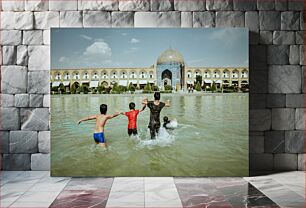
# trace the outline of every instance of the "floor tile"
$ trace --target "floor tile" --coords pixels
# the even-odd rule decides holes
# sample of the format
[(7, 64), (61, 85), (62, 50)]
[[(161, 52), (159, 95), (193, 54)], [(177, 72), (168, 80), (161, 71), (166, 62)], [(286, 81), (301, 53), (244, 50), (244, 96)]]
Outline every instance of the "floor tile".
[(206, 178), (192, 177), (193, 178), (189, 177), (175, 177), (174, 180), (175, 183), (180, 183), (180, 184), (184, 183), (191, 184), (210, 184), (212, 183), (211, 178), (207, 177)]
[(276, 204), (250, 184), (243, 178), (210, 178), (210, 181), (208, 180), (202, 183), (193, 183), (191, 179), (188, 184), (186, 180), (180, 183), (180, 179), (176, 180), (175, 179), (177, 188), (184, 207), (264, 207), (266, 204), (270, 207), (278, 207)]
[(146, 191), (145, 194), (145, 207), (175, 207), (177, 208), (182, 207), (182, 204), (177, 191), (176, 188), (172, 188), (174, 189), (166, 189), (168, 190), (160, 189), (159, 191), (149, 192)]
[(285, 186), (279, 183), (273, 179), (269, 176), (263, 176), (261, 177), (252, 177), (246, 178), (251, 184), (277, 204), (284, 207), (304, 207), (305, 205), (305, 201), (304, 197), (301, 196), (295, 192), (289, 189)]
[(5, 184), (1, 187), (1, 196), (2, 196), (9, 193), (16, 192), (24, 192), (28, 190), (37, 182), (38, 182), (38, 180), (37, 178), (36, 182), (31, 183), (23, 182), (19, 182), (13, 183), (15, 182), (9, 182)]
[(53, 192), (55, 191), (47, 192), (42, 191), (36, 192), (32, 192), (28, 191), (25, 193), (14, 202), (10, 207), (48, 207), (55, 199), (60, 192)]
[(70, 178), (53, 178), (47, 177), (41, 179), (28, 190), (33, 192), (37, 191), (62, 191), (67, 184), (70, 180)]
[(51, 203), (49, 202), (24, 202), (20, 201), (22, 202), (16, 202), (11, 205), (10, 208), (47, 208), (49, 207)]
[(211, 183), (211, 181), (207, 181), (204, 183), (192, 183), (192, 181), (188, 181), (191, 183), (176, 183), (176, 186), (181, 200), (184, 207), (231, 207), (230, 203), (226, 200), (224, 195), (216, 188), (215, 184)]
[(207, 195), (221, 195), (223, 196), (219, 190), (217, 190), (214, 184), (206, 184), (184, 183), (183, 184), (177, 183), (176, 185), (177, 189), (180, 194), (180, 196), (186, 196), (202, 194)]
[(26, 172), (24, 171), (2, 171), (0, 174), (0, 175), (2, 179), (7, 178), (13, 178), (19, 175), (20, 174)]
[(25, 192), (14, 192), (16, 193), (12, 193), (1, 196), (0, 205), (1, 208), (6, 207), (8, 207), (20, 197)]
[(24, 172), (25, 171), (2, 171), (1, 173), (0, 171), (0, 175), (1, 179), (0, 182), (1, 186), (11, 181), (16, 178), (16, 177)]
[(108, 191), (90, 190), (66, 190), (60, 193), (60, 194), (52, 204), (50, 207), (55, 208), (62, 207), (60, 208), (83, 207), (100, 208), (105, 207), (108, 197), (109, 193)]
[(113, 178), (72, 178), (67, 185), (66, 184), (65, 190), (110, 190), (112, 186), (113, 182)]
[(1, 186), (0, 199), (1, 197), (0, 203), (1, 201), (1, 207), (5, 207), (10, 205), (18, 199), (36, 183), (40, 180), (39, 179), (31, 180), (31, 182), (27, 181), (22, 181), (13, 179), (13, 180), (10, 181), (6, 183)]
[(144, 190), (144, 180), (143, 178), (133, 177), (127, 177), (125, 178), (115, 178), (111, 188), (111, 192), (143, 192)]
[(109, 208), (115, 208), (122, 207), (126, 208), (130, 207), (137, 208), (144, 207), (145, 205), (144, 196), (144, 192), (111, 192), (108, 199), (106, 207)]
[(67, 207), (98, 207), (100, 208), (105, 207), (113, 181), (113, 178), (72, 178), (67, 184), (64, 189), (52, 204), (51, 207), (55, 208), (59, 207), (63, 208)]
[(145, 191), (146, 192), (156, 192), (161, 190), (176, 189), (176, 187), (174, 183), (173, 179), (163, 180), (146, 180), (145, 178), (145, 185), (144, 183)]
[(23, 180), (34, 179), (39, 179), (44, 178), (49, 176), (49, 172), (47, 171), (26, 171), (18, 175), (15, 179), (20, 179), (18, 180), (25, 179)]
[(60, 192), (48, 191), (44, 191), (34, 192), (28, 191), (22, 195), (18, 200), (18, 201), (29, 202), (36, 202), (52, 201), (57, 197)]
[(283, 185), (287, 188), (305, 198), (305, 172), (299, 171), (293, 171), (291, 172), (281, 173), (269, 175), (270, 178)]

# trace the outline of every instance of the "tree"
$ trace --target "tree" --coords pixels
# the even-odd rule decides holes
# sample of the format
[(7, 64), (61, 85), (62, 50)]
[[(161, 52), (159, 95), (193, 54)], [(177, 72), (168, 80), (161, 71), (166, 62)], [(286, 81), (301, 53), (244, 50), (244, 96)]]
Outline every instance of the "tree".
[(127, 91), (127, 87), (125, 86), (119, 85), (118, 90), (121, 94), (121, 92), (126, 92)]
[(165, 85), (164, 88), (166, 91), (171, 91), (172, 90), (172, 86), (169, 85)]
[(78, 88), (78, 84), (77, 83), (73, 83), (71, 86), (70, 90), (71, 94), (76, 94), (77, 88)]
[(100, 94), (105, 91), (105, 86), (104, 85), (100, 85), (100, 87), (99, 85), (97, 89)]
[(148, 82), (144, 88), (145, 91), (147, 91), (151, 92), (152, 90), (151, 86)]
[(199, 83), (201, 88), (202, 78), (202, 76), (201, 75), (197, 75), (196, 78), (196, 82), (194, 83)]
[(130, 83), (128, 87), (128, 91), (133, 92), (135, 92), (136, 89), (133, 83)]
[(58, 87), (57, 86), (53, 86), (51, 89), (51, 91), (58, 92)]
[(158, 86), (154, 85), (153, 87), (152, 85), (152, 90), (155, 91), (159, 91), (159, 90)]
[(216, 91), (216, 85), (214, 81), (213, 82), (211, 87), (211, 91), (214, 92)]
[(82, 91), (84, 94), (88, 94), (89, 90), (89, 87), (86, 85), (82, 85)]
[(82, 86), (80, 86), (76, 89), (76, 93), (78, 94), (83, 91), (81, 90), (83, 89)]
[(59, 86), (58, 90), (63, 94), (65, 93), (65, 87), (62, 82)]
[(196, 92), (197, 91), (201, 91), (201, 87), (200, 82), (197, 82), (196, 86), (195, 87)]
[(114, 83), (112, 90), (112, 92), (119, 92), (119, 87), (117, 83)]

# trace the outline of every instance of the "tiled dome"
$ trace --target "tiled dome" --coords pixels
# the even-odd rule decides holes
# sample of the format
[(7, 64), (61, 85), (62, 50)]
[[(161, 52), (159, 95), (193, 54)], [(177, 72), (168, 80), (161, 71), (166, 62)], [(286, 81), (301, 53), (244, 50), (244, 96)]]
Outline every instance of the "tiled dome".
[(175, 63), (184, 64), (184, 60), (182, 55), (178, 52), (177, 51), (170, 48), (169, 48), (160, 55), (157, 60), (157, 64)]

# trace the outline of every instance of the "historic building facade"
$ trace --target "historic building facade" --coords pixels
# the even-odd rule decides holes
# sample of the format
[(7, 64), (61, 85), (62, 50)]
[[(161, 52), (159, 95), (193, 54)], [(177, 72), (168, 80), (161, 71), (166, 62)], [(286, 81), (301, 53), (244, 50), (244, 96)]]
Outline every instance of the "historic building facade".
[(111, 86), (116, 83), (123, 86), (127, 86), (131, 83), (140, 88), (143, 88), (147, 83), (156, 85), (160, 88), (163, 89), (165, 85), (169, 85), (178, 90), (185, 89), (189, 86), (195, 84), (196, 78), (198, 76), (202, 76), (202, 81), (201, 86), (205, 87), (210, 86), (214, 82), (218, 88), (222, 86), (236, 86), (240, 87), (248, 85), (249, 81), (249, 69), (241, 67), (190, 67), (186, 66), (182, 55), (177, 51), (170, 48), (162, 53), (158, 58), (155, 64), (146, 68), (97, 68), (75, 69), (52, 69), (50, 73), (51, 85), (53, 87), (63, 84), (67, 88), (74, 84), (78, 85), (87, 85), (90, 87), (97, 87), (100, 85), (107, 87)]

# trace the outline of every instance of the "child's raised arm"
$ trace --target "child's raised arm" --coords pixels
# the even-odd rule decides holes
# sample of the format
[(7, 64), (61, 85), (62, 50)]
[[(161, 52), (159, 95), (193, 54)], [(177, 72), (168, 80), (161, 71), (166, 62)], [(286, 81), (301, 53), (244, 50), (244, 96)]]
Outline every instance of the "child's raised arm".
[(119, 114), (120, 116), (120, 112), (116, 112), (116, 113), (112, 115), (108, 115), (107, 118), (108, 119), (110, 119), (118, 116)]
[(142, 104), (147, 105), (148, 103), (148, 98), (145, 98), (142, 102)]
[(143, 104), (143, 106), (141, 110), (138, 111), (141, 112), (145, 110), (146, 106), (146, 104)]
[(97, 116), (95, 115), (91, 115), (93, 116), (89, 116), (79, 120), (78, 123), (78, 125), (82, 122), (84, 121), (96, 119)]
[(170, 107), (171, 106), (170, 101), (171, 100), (167, 100), (165, 103), (165, 107)]

